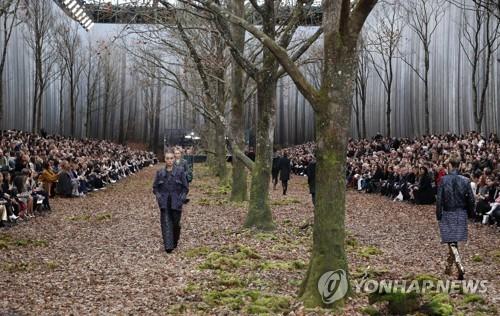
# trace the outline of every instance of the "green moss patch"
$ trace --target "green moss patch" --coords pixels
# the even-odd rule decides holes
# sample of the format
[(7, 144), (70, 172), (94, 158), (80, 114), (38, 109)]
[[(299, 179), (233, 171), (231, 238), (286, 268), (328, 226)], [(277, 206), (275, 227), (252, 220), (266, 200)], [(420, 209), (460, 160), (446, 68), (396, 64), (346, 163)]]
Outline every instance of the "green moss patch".
[(234, 287), (238, 288), (240, 287), (244, 287), (248, 284), (248, 280), (244, 279), (242, 279), (239, 275), (222, 271), (218, 274), (217, 279), (217, 284), (226, 287)]
[(466, 304), (478, 303), (479, 304), (484, 304), (485, 302), (484, 298), (477, 294), (465, 294), (463, 299), (463, 303)]
[(32, 268), (32, 264), (28, 262), (20, 261), (22, 262), (8, 263), (4, 263), (3, 265), (3, 269), (8, 272), (12, 273), (21, 272), (26, 272), (31, 270)]
[(30, 247), (28, 246), (37, 247), (45, 247), (49, 244), (46, 240), (36, 239), (16, 239), (9, 235), (5, 234), (6, 235), (0, 235), (0, 249), (6, 249), (18, 247)]
[(100, 214), (96, 216), (96, 220), (98, 221), (102, 221), (111, 220), (112, 216), (111, 214), (107, 213), (102, 213), (104, 214)]
[(483, 259), (480, 255), (476, 254), (472, 256), (472, 261), (477, 262), (482, 262), (483, 260)]
[(449, 316), (453, 315), (454, 310), (449, 295), (442, 293), (438, 293), (432, 297), (430, 301), (424, 304), (421, 308), (421, 312), (427, 315), (436, 316)]
[(373, 306), (368, 306), (363, 308), (362, 307), (361, 312), (364, 314), (372, 316), (379, 316), (383, 314)]
[(306, 268), (307, 264), (304, 262), (299, 260), (287, 261), (276, 261), (270, 260), (272, 261), (266, 261), (262, 262), (257, 265), (258, 268), (264, 270), (286, 270), (290, 271), (295, 270), (301, 270)]
[(381, 268), (368, 267), (364, 266), (359, 266), (361, 267), (356, 268), (355, 272), (351, 272), (351, 277), (355, 279), (360, 279), (366, 276), (368, 278), (373, 279), (384, 275), (388, 273), (390, 271), (389, 270)]
[(184, 252), (184, 255), (189, 258), (193, 258), (206, 255), (212, 251), (212, 249), (206, 246), (200, 246), (202, 247), (197, 247), (189, 249)]
[(54, 270), (58, 268), (59, 266), (59, 265), (56, 261), (50, 260), (45, 263), (46, 267), (50, 270)]
[(219, 252), (212, 252), (207, 256), (205, 261), (199, 266), (200, 269), (204, 269), (219, 270), (230, 271), (240, 267), (249, 263), (245, 260), (239, 259), (234, 257), (234, 256), (223, 254)]
[(421, 297), (418, 293), (414, 292), (407, 293), (394, 288), (392, 292), (387, 292), (383, 291), (369, 294), (369, 304), (373, 304), (377, 302), (387, 302), (387, 307), (390, 314), (395, 315), (402, 315), (412, 313), (418, 310), (420, 306)]
[(275, 295), (260, 292), (260, 291), (237, 288), (235, 289), (228, 289), (221, 291), (210, 291), (203, 296), (203, 301), (209, 305), (218, 307), (223, 306), (235, 311), (240, 311), (247, 314), (258, 314), (281, 313), (286, 312), (290, 306), (290, 298), (285, 296)]
[(285, 199), (276, 200), (272, 200), (271, 203), (272, 206), (284, 206), (296, 204), (300, 204), (302, 202), (298, 199), (294, 198), (283, 198)]
[(366, 258), (370, 258), (368, 257), (379, 255), (383, 253), (381, 250), (374, 246), (365, 246), (367, 247), (363, 247), (358, 250), (359, 255)]
[(276, 240), (278, 239), (274, 234), (270, 233), (266, 233), (260, 232), (261, 233), (257, 233), (254, 237), (259, 240)]
[(201, 269), (207, 269), (216, 270), (231, 271), (244, 266), (247, 267), (253, 267), (254, 265), (253, 260), (262, 258), (254, 249), (244, 245), (238, 244), (230, 247), (223, 248), (219, 251), (210, 252), (206, 257), (205, 261), (198, 267)]

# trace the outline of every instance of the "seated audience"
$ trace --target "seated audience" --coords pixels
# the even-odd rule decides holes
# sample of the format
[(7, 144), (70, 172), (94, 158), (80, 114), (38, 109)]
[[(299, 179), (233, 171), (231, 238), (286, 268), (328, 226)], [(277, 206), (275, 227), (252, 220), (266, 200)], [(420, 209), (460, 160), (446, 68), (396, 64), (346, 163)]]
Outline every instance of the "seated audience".
[(27, 220), (41, 212), (51, 210), (49, 199), (54, 197), (58, 192), (61, 197), (68, 197), (83, 196), (87, 193), (104, 188), (108, 183), (113, 183), (138, 171), (143, 168), (159, 162), (153, 153), (143, 151), (133, 150), (125, 146), (102, 140), (75, 139), (46, 134), (42, 137), (36, 134), (13, 130), (1, 131), (0, 142), (0, 226), (12, 225), (21, 220)]
[[(500, 211), (498, 193), (500, 185), (500, 141), (494, 133), (487, 138), (476, 132), (470, 132), (463, 135), (457, 135), (450, 133), (442, 135), (428, 135), (413, 139), (407, 138), (385, 138), (380, 133), (371, 139), (349, 140), (347, 146), (346, 182), (348, 186), (366, 193), (378, 193), (397, 201), (406, 201), (418, 204), (435, 204), (435, 193), (443, 178), (447, 173), (447, 161), (452, 153), (457, 153), (463, 159), (459, 169), (462, 175), (470, 177), (472, 190), (476, 195), (476, 202), (475, 213), (470, 215), (475, 219), (487, 223), (499, 223), (499, 215)], [(293, 171), (299, 174), (308, 167), (308, 157), (312, 157), (315, 149), (315, 144), (310, 142), (305, 144), (283, 149), (288, 152), (293, 166)]]

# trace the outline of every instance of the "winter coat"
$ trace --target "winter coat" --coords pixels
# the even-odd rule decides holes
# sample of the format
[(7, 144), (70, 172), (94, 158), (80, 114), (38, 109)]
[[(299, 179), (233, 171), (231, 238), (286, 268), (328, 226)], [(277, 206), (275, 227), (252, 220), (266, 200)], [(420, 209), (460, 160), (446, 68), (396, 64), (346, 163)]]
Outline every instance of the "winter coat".
[(279, 163), (280, 180), (284, 181), (288, 181), (290, 179), (291, 165), (290, 160), (286, 157), (281, 157)]
[(316, 162), (312, 161), (314, 162), (310, 162), (307, 167), (306, 172), (308, 179), (308, 184), (310, 193), (313, 194), (315, 193), (315, 176)]
[(435, 197), (434, 190), (432, 186), (432, 179), (430, 175), (426, 174), (421, 177), (419, 183), (418, 188), (419, 189), (414, 192), (415, 202), (417, 204), (433, 204), (435, 201)]
[(70, 174), (66, 171), (62, 171), (59, 175), (56, 190), (57, 194), (58, 194), (65, 197), (71, 197), (73, 192), (73, 186)]
[(160, 209), (168, 209), (168, 199), (170, 196), (171, 202), (171, 209), (181, 211), (189, 189), (189, 187), (184, 169), (178, 166), (174, 166), (169, 177), (165, 167), (157, 171), (153, 184), (153, 193), (155, 194)]
[(474, 196), (470, 184), (470, 180), (462, 176), (454, 169), (450, 174), (443, 177), (441, 185), (438, 187), (436, 216), (439, 222), (442, 243), (462, 241), (466, 241), (468, 229), (467, 227), (468, 211), (471, 212), (474, 207)]
[(280, 157), (278, 156), (274, 157), (273, 156), (272, 163), (272, 173), (273, 177), (277, 177), (279, 173), (280, 168), (279, 167)]
[(45, 183), (53, 183), (57, 181), (59, 176), (50, 169), (44, 169), (40, 176), (39, 177), (39, 181)]

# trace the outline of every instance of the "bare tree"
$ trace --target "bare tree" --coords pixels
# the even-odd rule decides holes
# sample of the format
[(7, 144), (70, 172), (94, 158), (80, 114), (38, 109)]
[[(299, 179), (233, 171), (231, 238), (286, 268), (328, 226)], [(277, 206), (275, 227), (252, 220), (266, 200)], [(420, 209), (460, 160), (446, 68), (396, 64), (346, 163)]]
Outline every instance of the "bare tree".
[(372, 31), (368, 37), (370, 57), (372, 62), (373, 68), (383, 85), (386, 96), (386, 136), (391, 137), (391, 123), (392, 101), (392, 88), (394, 76), (394, 63), (398, 53), (398, 46), (400, 41), (403, 28), (399, 14), (399, 1), (387, 3), (381, 3), (381, 10), (377, 11), (376, 20), (376, 25), (372, 27)]
[(102, 108), (103, 112), (102, 115), (103, 119), (102, 128), (102, 138), (108, 138), (108, 131), (112, 131), (113, 127), (109, 117), (111, 109), (112, 110), (116, 107), (118, 100), (118, 84), (119, 84), (117, 72), (117, 68), (114, 62), (117, 56), (114, 46), (110, 43), (103, 43), (103, 45), (100, 53), (101, 59), (101, 64), (103, 92), (102, 94), (103, 104)]
[(88, 139), (91, 135), (92, 123), (92, 114), (95, 110), (95, 106), (97, 102), (97, 91), (98, 85), (100, 81), (100, 56), (97, 51), (93, 46), (91, 41), (89, 40), (85, 52), (86, 54), (84, 62), (85, 63), (84, 74), (85, 83), (86, 89), (86, 100), (85, 125), (85, 135)]
[[(487, 96), (491, 73), (492, 59), (500, 44), (499, 37), (499, 31), (500, 23), (494, 16), (491, 10), (484, 10), (476, 3), (476, 9), (473, 13), (473, 18), (468, 17), (466, 11), (464, 11), (463, 27), (463, 37), (460, 38), (460, 44), (469, 63), (472, 69), (471, 77), (472, 87), (472, 105), (476, 131), (482, 133), (482, 128)], [(493, 6), (495, 2), (489, 1), (490, 5)]]
[(214, 128), (213, 139), (209, 144), (214, 146), (207, 151), (214, 172), (219, 178), (222, 183), (226, 183), (228, 174), (227, 170), (225, 138), (228, 125), (226, 121), (226, 106), (228, 102), (227, 71), (229, 60), (224, 52), (225, 48), (224, 42), (214, 26), (208, 20), (195, 16), (184, 14), (181, 6), (177, 11), (166, 2), (165, 5), (171, 9), (170, 18), (166, 19), (162, 16), (153, 15), (149, 18), (156, 23), (147, 27), (147, 31), (132, 29), (131, 32), (140, 38), (144, 45), (135, 51), (129, 49), (129, 53), (156, 65), (160, 72), (153, 76), (159, 76), (164, 84), (180, 91), (187, 102), (207, 120), (207, 126)]
[(54, 34), (55, 49), (62, 62), (60, 66), (64, 67), (64, 71), (67, 75), (68, 87), (69, 89), (68, 94), (69, 98), (68, 102), (70, 111), (70, 135), (74, 137), (75, 135), (76, 123), (76, 106), (79, 93), (79, 82), (83, 71), (85, 67), (82, 54), (82, 41), (79, 32), (79, 25), (68, 20), (63, 20), (56, 26)]
[(59, 134), (62, 135), (64, 134), (64, 116), (65, 100), (66, 80), (66, 69), (64, 65), (64, 61), (60, 58), (57, 58), (57, 70), (56, 72), (58, 76), (59, 80)]
[(20, 0), (4, 0), (0, 5), (0, 20), (2, 31), (1, 35), (2, 39), (2, 44), (0, 58), (0, 130), (3, 126), (4, 95), (4, 74), (6, 59), (8, 50), (8, 45), (10, 41), (14, 27), (17, 22), (17, 12), (20, 4)]
[(446, 7), (446, 2), (442, 0), (415, 0), (404, 2), (404, 8), (406, 15), (406, 21), (408, 25), (417, 36), (423, 50), (423, 59), (424, 57), (423, 67), (419, 67), (420, 63), (416, 66), (404, 56), (402, 59), (418, 77), (424, 84), (424, 99), (425, 121), (425, 134), (429, 135), (431, 131), (430, 106), (429, 101), (429, 81), (430, 59), (430, 47), (432, 40), (434, 34), (444, 15)]
[[(244, 134), (244, 97), (245, 89), (243, 85), (244, 75), (244, 70), (233, 57), (231, 65), (231, 130), (231, 135), (230, 139), (232, 140), (231, 148), (236, 147), (237, 150), (244, 152), (245, 141)], [(247, 200), (247, 172), (245, 168), (244, 162), (237, 158), (233, 155), (232, 187), (231, 196), (231, 201), (242, 201)], [(232, 25), (231, 33), (236, 48), (241, 54), (245, 49), (245, 30), (237, 25)], [(244, 0), (235, 0), (231, 1), (232, 13), (239, 17), (244, 17)]]
[(54, 71), (55, 60), (54, 55), (50, 48), (50, 42), (53, 37), (53, 32), (52, 27), (54, 24), (54, 18), (52, 6), (52, 1), (48, 0), (31, 1), (25, 0), (26, 15), (23, 21), (27, 27), (27, 31), (24, 36), (27, 44), (32, 49), (35, 64), (34, 85), (32, 119), (32, 131), (35, 132), (41, 128), (43, 98), (45, 90), (54, 77)]
[[(231, 27), (227, 20), (216, 15), (216, 25), (222, 35), (233, 57), (255, 83), (257, 87), (257, 106), (256, 151), (255, 165), (250, 160), (247, 164), (252, 170), (252, 176), (249, 208), (245, 222), (245, 227), (253, 227), (265, 230), (272, 229), (274, 225), (268, 199), (273, 143), (275, 119), (277, 82), (283, 72), (279, 69), (279, 65), (273, 53), (266, 47), (258, 51), (258, 62), (244, 54), (231, 36)], [(252, 10), (258, 15), (259, 22), (262, 26), (262, 31), (271, 39), (278, 42), (283, 49), (288, 49), (301, 19), (305, 17), (313, 4), (312, 0), (298, 0), (293, 5), (272, 0), (266, 0), (261, 2), (255, 1), (250, 1)], [(317, 32), (295, 50), (293, 58), (296, 62), (310, 46), (323, 33), (321, 28)], [(233, 148), (233, 156), (246, 162), (245, 157), (237, 148)], [(284, 11), (290, 12), (287, 17), (278, 16)], [(198, 1), (203, 5), (212, 1)], [(191, 1), (180, 1), (186, 3)]]
[(455, 6), (467, 11), (477, 11), (475, 10), (487, 11), (493, 16), (500, 21), (500, 1), (496, 0), (472, 0), (468, 1), (460, 0), (446, 0), (450, 3)]
[(356, 75), (355, 84), (355, 91), (354, 106), (353, 108), (356, 115), (356, 125), (358, 137), (363, 138), (367, 138), (366, 125), (366, 114), (367, 92), (367, 87), (370, 70), (369, 64), (370, 62), (370, 57), (367, 48), (365, 40), (361, 37), (360, 37), (358, 49), (358, 67)]

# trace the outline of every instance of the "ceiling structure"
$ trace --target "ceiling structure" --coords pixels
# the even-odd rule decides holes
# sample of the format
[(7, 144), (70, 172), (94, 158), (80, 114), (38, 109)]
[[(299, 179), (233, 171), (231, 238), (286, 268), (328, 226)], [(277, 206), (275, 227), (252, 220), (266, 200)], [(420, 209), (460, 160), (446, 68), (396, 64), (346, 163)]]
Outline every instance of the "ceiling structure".
[[(96, 23), (127, 24), (148, 24), (157, 22), (157, 17), (160, 15), (162, 19), (171, 17), (172, 13), (156, 0), (55, 0), (65, 11), (68, 15), (79, 22), (81, 22), (75, 15), (75, 7), (79, 7), (83, 8), (83, 12), (80, 17), (86, 15), (91, 21)], [(308, 15), (302, 20), (301, 25), (316, 26), (321, 24), (322, 15), (320, 5), (312, 7)], [(285, 7), (280, 9), (282, 11), (277, 17), (282, 16), (286, 19), (292, 9)], [(248, 18), (255, 24), (260, 24), (260, 16), (255, 13)], [(170, 0), (174, 5), (176, 1)], [(88, 29), (85, 25), (81, 25), (85, 28)]]

